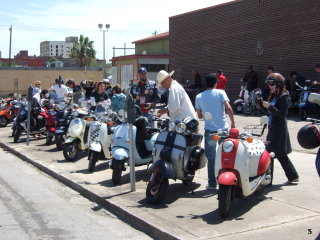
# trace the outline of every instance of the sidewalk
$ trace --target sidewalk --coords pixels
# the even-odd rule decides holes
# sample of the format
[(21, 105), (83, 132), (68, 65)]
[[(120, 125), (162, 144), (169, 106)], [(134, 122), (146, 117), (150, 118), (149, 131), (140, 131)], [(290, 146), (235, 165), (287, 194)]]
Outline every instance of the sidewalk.
[(129, 168), (123, 175), (120, 186), (114, 186), (111, 181), (112, 170), (106, 168), (106, 161), (98, 161), (95, 173), (89, 173), (87, 169), (88, 163), (86, 156), (75, 162), (69, 162), (65, 160), (61, 151), (56, 151), (55, 145), (45, 146), (45, 139), (35, 140), (31, 139), (29, 147), (25, 144), (26, 135), (21, 136), (22, 142), (15, 144), (10, 136), (11, 128), (0, 128), (0, 146), (12, 152), (58, 180), (80, 192), (84, 196), (98, 203), (119, 216), (155, 238), (162, 239), (267, 239), (274, 237), (281, 239), (316, 239), (320, 232), (320, 180), (316, 172), (314, 164), (315, 154), (293, 152), (290, 156), (300, 175), (300, 181), (298, 185), (283, 185), (286, 179), (280, 166), (276, 160), (274, 186), (270, 188), (266, 188), (263, 195), (253, 195), (246, 199), (236, 199), (232, 206), (230, 217), (221, 220), (217, 210), (218, 205), (217, 196), (205, 189), (207, 173), (206, 167), (197, 172), (194, 180), (193, 187), (195, 191), (194, 195), (190, 194), (190, 189), (179, 181), (170, 181), (168, 195), (164, 204), (159, 206), (153, 206), (148, 204), (145, 198), (146, 181), (147, 177), (145, 165), (136, 169), (136, 192), (130, 192), (130, 185)]

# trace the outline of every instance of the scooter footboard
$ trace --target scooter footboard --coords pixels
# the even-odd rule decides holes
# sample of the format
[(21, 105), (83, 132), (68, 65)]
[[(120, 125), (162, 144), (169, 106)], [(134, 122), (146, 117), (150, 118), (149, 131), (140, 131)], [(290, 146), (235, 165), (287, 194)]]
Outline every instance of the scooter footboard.
[(159, 160), (154, 163), (148, 168), (148, 173), (152, 173), (155, 169), (158, 169), (159, 174), (160, 174), (164, 177), (170, 179), (176, 179), (175, 170), (173, 168), (172, 164), (169, 163), (164, 161), (165, 160)]
[(217, 180), (217, 181), (219, 184), (220, 185), (238, 185), (238, 182), (239, 180), (237, 176), (238, 176), (238, 172), (234, 170), (228, 169), (224, 169), (226, 170), (220, 170), (219, 173)]

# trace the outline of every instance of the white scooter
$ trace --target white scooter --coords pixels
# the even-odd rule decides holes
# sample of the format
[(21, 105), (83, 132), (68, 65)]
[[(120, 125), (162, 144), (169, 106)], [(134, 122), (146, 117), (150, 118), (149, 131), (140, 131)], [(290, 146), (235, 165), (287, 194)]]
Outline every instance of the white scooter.
[(88, 137), (89, 147), (88, 154), (88, 158), (89, 162), (88, 167), (89, 172), (94, 172), (95, 167), (97, 160), (107, 159), (111, 159), (111, 155), (110, 151), (111, 147), (111, 128), (113, 124), (109, 117), (111, 114), (111, 110), (106, 108), (106, 105), (99, 104), (96, 108), (94, 114), (97, 120), (92, 123), (89, 129)]
[[(137, 118), (133, 124), (133, 140), (134, 158), (135, 166), (145, 165), (152, 162), (152, 150), (157, 138), (159, 134), (157, 129), (148, 127), (148, 119), (141, 116)], [(112, 182), (115, 184), (119, 184), (121, 180), (122, 171), (125, 171), (127, 166), (129, 162), (129, 138), (128, 131), (129, 127), (127, 123), (124, 123), (124, 117), (122, 123), (116, 127), (115, 126), (114, 133), (112, 139), (111, 149), (112, 161)], [(119, 115), (123, 116), (121, 109)], [(150, 118), (149, 121), (153, 121)]]
[(234, 101), (233, 105), (236, 113), (241, 114), (243, 112), (244, 108), (248, 102), (249, 100), (249, 93), (245, 86), (241, 86), (241, 89), (239, 94), (239, 98)]
[(89, 128), (93, 120), (93, 116), (90, 116), (89, 113), (90, 111), (86, 108), (78, 108), (73, 110), (72, 116), (73, 118), (70, 123), (66, 134), (66, 138), (63, 147), (63, 154), (66, 160), (71, 161), (75, 161), (77, 158), (79, 150), (83, 151), (88, 149), (88, 134)]
[[(219, 146), (217, 150), (215, 162), (215, 175), (219, 184), (218, 197), (218, 205), (220, 217), (227, 217), (234, 197), (246, 197), (263, 188), (263, 187), (272, 183), (273, 173), (273, 161), (274, 153), (269, 153), (265, 148), (265, 143), (251, 136), (262, 136), (265, 129), (267, 127), (268, 117), (264, 116), (260, 118), (261, 125), (252, 125), (253, 129), (261, 130), (261, 134), (256, 134), (251, 132), (239, 133), (239, 130), (235, 128), (231, 129), (227, 137)], [(212, 119), (211, 113), (205, 113), (205, 119)], [(212, 136), (215, 140), (219, 140), (219, 133)]]

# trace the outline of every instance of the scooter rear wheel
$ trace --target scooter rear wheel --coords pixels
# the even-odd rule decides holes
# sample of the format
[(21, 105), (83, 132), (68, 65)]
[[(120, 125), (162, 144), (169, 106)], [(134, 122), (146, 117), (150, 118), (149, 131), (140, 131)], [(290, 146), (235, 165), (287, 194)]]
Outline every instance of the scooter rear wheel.
[(230, 209), (232, 201), (232, 196), (233, 186), (227, 185), (219, 185), (218, 200), (218, 207), (220, 216), (223, 218), (227, 217), (229, 214)]

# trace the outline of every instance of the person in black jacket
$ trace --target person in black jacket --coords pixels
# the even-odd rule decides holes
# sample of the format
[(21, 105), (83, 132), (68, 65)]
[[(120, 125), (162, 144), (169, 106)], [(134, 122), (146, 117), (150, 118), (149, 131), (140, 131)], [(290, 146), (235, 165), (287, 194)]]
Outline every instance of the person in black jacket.
[(285, 87), (285, 78), (279, 73), (272, 73), (267, 77), (266, 82), (270, 89), (270, 93), (267, 101), (262, 102), (264, 109), (265, 107), (269, 114), (269, 126), (267, 138), (267, 141), (270, 142), (266, 147), (269, 152), (274, 152), (276, 157), (279, 161), (290, 183), (299, 181), (299, 176), (293, 164), (287, 155), (292, 151), (287, 125), (287, 121), (286, 117), (288, 112), (288, 107), (290, 103), (290, 97), (288, 92)]
[(245, 82), (247, 85), (247, 89), (249, 92), (249, 93), (253, 90), (257, 88), (258, 79), (258, 75), (256, 71), (253, 70), (253, 66), (252, 65), (248, 67), (247, 66), (247, 71), (244, 76), (242, 80), (241, 81)]

